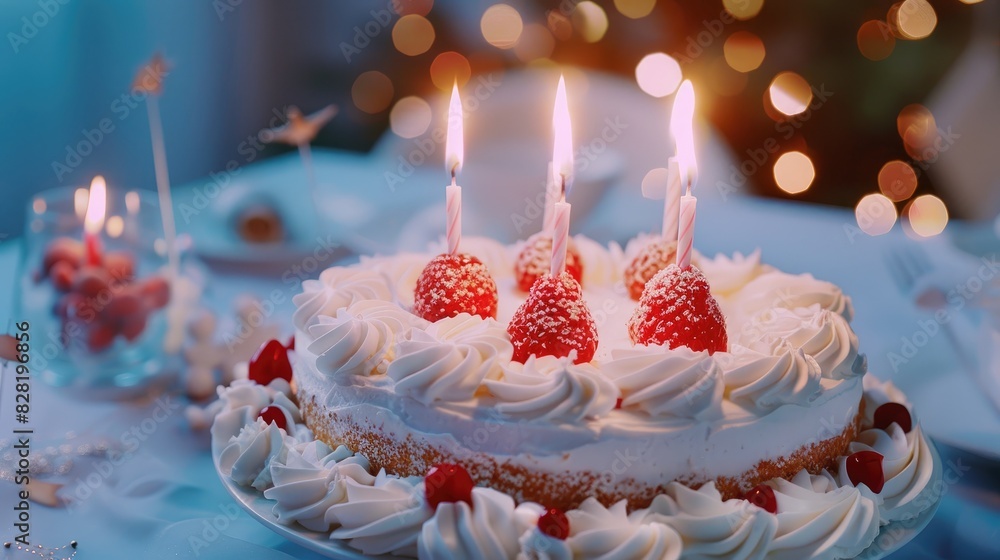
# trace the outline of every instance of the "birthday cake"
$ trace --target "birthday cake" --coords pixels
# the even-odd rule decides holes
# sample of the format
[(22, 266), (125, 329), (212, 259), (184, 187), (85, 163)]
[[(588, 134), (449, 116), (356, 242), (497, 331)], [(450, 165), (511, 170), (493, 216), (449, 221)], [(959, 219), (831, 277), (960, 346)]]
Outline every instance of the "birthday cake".
[(366, 554), (395, 554), (434, 558), (843, 558), (857, 555), (874, 542), (882, 525), (916, 515), (933, 506), (934, 455), (900, 392), (867, 375), (867, 363), (851, 327), (852, 301), (836, 286), (808, 275), (787, 274), (761, 262), (760, 254), (708, 257), (693, 255), (691, 267), (670, 266), (636, 280), (654, 240), (639, 237), (625, 248), (575, 236), (564, 275), (548, 276), (531, 265), (531, 243), (508, 246), (481, 237), (463, 241), (462, 255), (410, 254), (364, 258), (357, 265), (329, 268), (296, 295), (294, 350), (272, 341), (250, 362), (249, 378), (222, 389), (212, 444), (222, 474), (273, 499), (277, 521), (327, 533)]

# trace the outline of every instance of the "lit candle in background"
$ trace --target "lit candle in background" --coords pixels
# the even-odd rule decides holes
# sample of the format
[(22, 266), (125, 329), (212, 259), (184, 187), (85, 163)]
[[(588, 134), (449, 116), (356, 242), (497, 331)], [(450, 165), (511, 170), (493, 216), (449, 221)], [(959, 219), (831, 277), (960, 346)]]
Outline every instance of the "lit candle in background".
[[(693, 236), (697, 199), (690, 193), (697, 177), (697, 165), (694, 151), (693, 122), (695, 99), (693, 88), (689, 80), (685, 80), (681, 85), (676, 95), (671, 120), (671, 129), (676, 145), (676, 160), (681, 184), (687, 192), (680, 198), (679, 213), (678, 244), (675, 263), (681, 268), (686, 270), (690, 265), (693, 243)], [(670, 195), (668, 186), (668, 200)]]
[(447, 224), (446, 234), (449, 254), (458, 254), (461, 237), (461, 188), (456, 182), (458, 173), (461, 169), (464, 156), (464, 136), (462, 106), (456, 81), (454, 85), (448, 112), (448, 132), (446, 142), (446, 155), (445, 159), (446, 171), (451, 175), (451, 184), (446, 187), (446, 202)]
[[(678, 238), (678, 228), (680, 205), (680, 200), (683, 188), (681, 181), (679, 164), (676, 157), (671, 157), (668, 161), (668, 168), (666, 194), (664, 202), (664, 208), (662, 228), (662, 236), (665, 242), (676, 242)], [(673, 127), (673, 118), (671, 121), (671, 127)]]
[(554, 144), (552, 164), (552, 182), (559, 187), (559, 200), (553, 204), (552, 219), (553, 242), (550, 273), (554, 276), (558, 276), (565, 270), (571, 205), (565, 201), (567, 192), (572, 186), (574, 164), (572, 142), (572, 128), (565, 88), (564, 79), (561, 75), (558, 85), (553, 118), (554, 132)]
[(98, 174), (92, 181), (88, 198), (87, 208), (84, 220), (84, 239), (86, 260), (87, 264), (95, 266), (101, 264), (101, 250), (100, 233), (103, 227), (106, 209), (106, 184), (104, 178)]

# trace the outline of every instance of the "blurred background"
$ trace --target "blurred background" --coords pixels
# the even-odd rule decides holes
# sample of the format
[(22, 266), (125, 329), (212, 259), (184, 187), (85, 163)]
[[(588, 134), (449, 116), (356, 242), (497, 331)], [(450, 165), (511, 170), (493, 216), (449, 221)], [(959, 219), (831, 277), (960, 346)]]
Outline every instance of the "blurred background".
[[(376, 0), (332, 3), (319, 0), (248, 2), (241, 0), (17, 0), (0, 4), (0, 25), (7, 44), (0, 48), (3, 117), (0, 234), (17, 235), (23, 227), (24, 206), (32, 193), (52, 186), (85, 184), (98, 172), (114, 184), (153, 189), (154, 178), (144, 103), (129, 92), (134, 74), (153, 52), (160, 51), (172, 64), (162, 103), (172, 183), (181, 184), (209, 176), (234, 159), (243, 164), (285, 153), (289, 147), (254, 145), (259, 130), (283, 122), (285, 109), (293, 103), (308, 112), (334, 102), (341, 112), (319, 135), (313, 145), (367, 152), (382, 138), (409, 139), (429, 134), (432, 102), (456, 80), (471, 93), (479, 75), (498, 80), (520, 68), (577, 68), (617, 75), (666, 107), (683, 74), (696, 84), (700, 114), (716, 131), (732, 162), (713, 175), (712, 186), (767, 196), (875, 210), (891, 207), (904, 218), (913, 215), (920, 235), (936, 235), (950, 217), (991, 220), (1000, 208), (1000, 175), (992, 169), (1000, 126), (1000, 6), (992, 0), (882, 0), (852, 4), (833, 0), (670, 0), (544, 1)], [(547, 89), (538, 93), (539, 116), (547, 118), (552, 94)]]

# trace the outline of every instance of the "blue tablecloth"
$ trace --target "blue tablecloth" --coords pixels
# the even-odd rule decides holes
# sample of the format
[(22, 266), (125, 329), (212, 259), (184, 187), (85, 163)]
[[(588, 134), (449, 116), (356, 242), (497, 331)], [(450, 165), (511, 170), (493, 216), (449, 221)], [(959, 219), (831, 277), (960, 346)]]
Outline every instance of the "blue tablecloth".
[[(84, 401), (36, 382), (32, 385), (33, 447), (37, 449), (68, 443), (78, 445), (101, 437), (116, 440), (138, 436), (138, 448), (119, 464), (80, 461), (63, 481), (73, 507), (57, 509), (31, 504), (31, 542), (54, 548), (79, 540), (78, 560), (118, 558), (295, 558), (312, 559), (318, 556), (275, 535), (238, 509), (220, 484), (211, 462), (208, 433), (190, 431), (182, 412), (188, 403), (177, 395), (166, 395), (140, 402), (121, 403)], [(854, 234), (854, 216), (846, 210), (732, 196), (724, 198), (708, 189), (700, 202), (695, 244), (705, 253), (763, 248), (765, 260), (790, 272), (807, 271), (841, 285), (854, 299), (857, 317), (854, 324), (875, 374), (901, 383), (922, 371), (952, 372), (954, 359), (944, 337), (933, 338), (911, 366), (893, 374), (887, 356), (923, 317), (894, 287), (884, 264), (885, 251), (908, 241), (897, 231), (877, 238)], [(948, 488), (939, 512), (930, 527), (896, 556), (902, 558), (989, 558), (1000, 549), (1000, 475), (995, 464), (949, 448), (943, 450), (944, 460), (967, 473)], [(604, 197), (596, 213), (577, 222), (581, 230), (617, 237), (634, 231), (639, 223), (657, 224), (659, 211), (656, 205), (636, 206), (637, 196), (618, 196), (613, 192)], [(271, 289), (290, 289), (277, 279), (230, 272), (215, 273), (207, 300), (223, 317), (231, 316), (233, 298), (242, 293), (267, 294)], [(0, 540), (13, 540), (17, 488), (7, 481), (0, 484)], [(19, 244), (15, 239), (0, 246), (0, 294), (12, 294)], [(14, 422), (12, 376), (5, 370), (0, 405), (0, 440), (9, 436)], [(292, 157), (269, 162), (269, 173), (301, 174), (298, 160)], [(952, 250), (943, 238), (925, 243), (925, 248), (935, 259)], [(272, 316), (289, 330), (291, 308), (287, 297)], [(0, 321), (11, 317), (11, 302), (6, 297), (0, 304)], [(943, 402), (939, 406), (953, 408), (955, 414), (963, 414), (964, 404)], [(253, 165), (243, 172), (241, 180), (252, 181)]]

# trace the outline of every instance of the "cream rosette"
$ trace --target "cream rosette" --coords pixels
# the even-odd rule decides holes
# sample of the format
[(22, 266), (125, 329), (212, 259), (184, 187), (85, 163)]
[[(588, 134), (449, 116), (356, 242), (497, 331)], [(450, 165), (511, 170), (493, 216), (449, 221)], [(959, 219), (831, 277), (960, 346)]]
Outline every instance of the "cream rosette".
[(622, 397), (622, 408), (640, 410), (652, 416), (673, 417), (707, 420), (722, 417), (721, 405), (724, 391), (722, 371), (717, 361), (705, 351), (696, 352), (686, 347), (670, 349), (665, 346), (642, 346), (612, 351), (612, 359), (602, 366), (602, 371), (619, 387)]
[(292, 300), (297, 309), (293, 314), (293, 324), (302, 331), (314, 324), (323, 316), (332, 317), (340, 310), (360, 301), (374, 300), (391, 301), (392, 294), (384, 278), (379, 272), (357, 267), (332, 267), (323, 271), (317, 280), (305, 280), (302, 285), (302, 292), (293, 296)]
[(759, 415), (763, 415), (781, 406), (788, 405), (808, 406), (820, 394), (822, 370), (814, 358), (784, 342), (777, 342), (773, 348), (763, 347), (762, 352), (736, 344), (732, 345), (731, 353), (715, 355), (722, 368), (727, 399)]
[(312, 341), (308, 346), (308, 351), (316, 356), (316, 370), (327, 375), (359, 375), (364, 376), (385, 374), (392, 359), (396, 340), (412, 328), (424, 328), (427, 322), (400, 308), (396, 304), (384, 301), (372, 300), (358, 302), (338, 311), (335, 317), (320, 317), (317, 323), (308, 328)]

